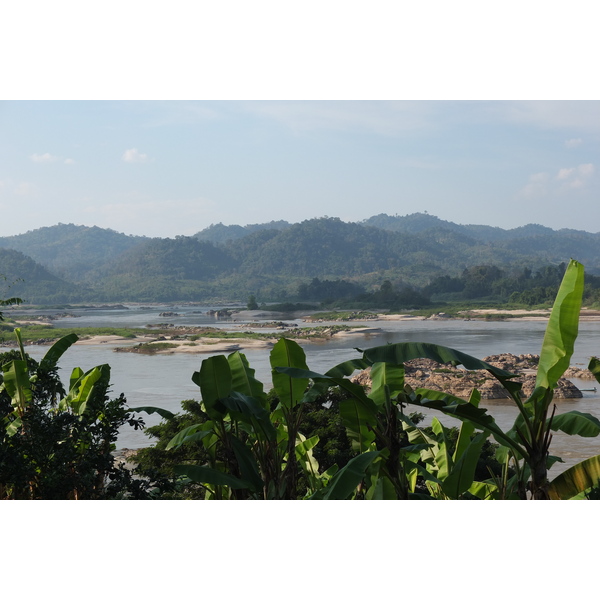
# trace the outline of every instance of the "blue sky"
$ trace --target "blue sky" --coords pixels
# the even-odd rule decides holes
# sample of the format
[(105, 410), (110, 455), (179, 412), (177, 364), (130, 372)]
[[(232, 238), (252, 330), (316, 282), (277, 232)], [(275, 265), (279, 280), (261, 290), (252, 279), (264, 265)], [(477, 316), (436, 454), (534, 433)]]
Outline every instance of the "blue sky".
[(5, 101), (0, 103), (0, 209), (12, 218), (0, 221), (0, 235), (6, 236), (61, 222), (106, 227), (130, 234), (166, 237), (192, 234), (214, 223), (244, 224), (283, 219), (293, 222), (328, 215), (355, 222), (380, 213), (403, 215), (422, 211), (459, 223), (487, 224), (510, 228), (533, 222), (557, 229), (564, 227), (600, 231), (600, 101)]

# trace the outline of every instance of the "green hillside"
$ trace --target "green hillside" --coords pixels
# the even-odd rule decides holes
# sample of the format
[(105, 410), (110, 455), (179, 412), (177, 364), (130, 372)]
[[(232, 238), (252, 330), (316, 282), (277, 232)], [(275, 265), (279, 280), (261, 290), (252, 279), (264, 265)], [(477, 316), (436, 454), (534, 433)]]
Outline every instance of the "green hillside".
[(25, 253), (57, 275), (72, 281), (85, 281), (88, 277), (90, 270), (98, 267), (113, 259), (147, 239), (143, 237), (130, 236), (107, 229), (66, 224), (59, 224), (51, 227), (45, 227), (19, 235), (0, 238), (0, 248), (8, 248)]
[(52, 274), (45, 268), (23, 253), (13, 250), (0, 248), (0, 298), (19, 297), (25, 302), (34, 304), (45, 303), (61, 303), (81, 301), (87, 292), (75, 284), (67, 282)]
[[(9, 278), (26, 280), (20, 294), (44, 302), (59, 302), (58, 298), (108, 302), (199, 301), (211, 299), (245, 299), (252, 293), (261, 301), (297, 299), (299, 287), (317, 278), (333, 289), (342, 281), (370, 292), (376, 291), (386, 279), (397, 289), (422, 289), (441, 277), (458, 278), (468, 269), (484, 265), (504, 270), (495, 289), (506, 295), (510, 280), (526, 270), (535, 272), (548, 266), (566, 263), (571, 257), (585, 264), (588, 274), (600, 273), (600, 234), (569, 230), (557, 231), (535, 224), (508, 230), (488, 226), (460, 225), (425, 214), (417, 213), (405, 217), (378, 215), (360, 223), (348, 223), (336, 218), (311, 219), (295, 224), (280, 222), (242, 227), (218, 225), (206, 229), (215, 239), (206, 242), (197, 236), (161, 239), (138, 238), (95, 227), (59, 225), (0, 240), (0, 247), (12, 244), (26, 249), (30, 258), (26, 265), (24, 255), (5, 254), (0, 272)], [(458, 282), (452, 281), (446, 286), (436, 282), (437, 293), (452, 293)]]

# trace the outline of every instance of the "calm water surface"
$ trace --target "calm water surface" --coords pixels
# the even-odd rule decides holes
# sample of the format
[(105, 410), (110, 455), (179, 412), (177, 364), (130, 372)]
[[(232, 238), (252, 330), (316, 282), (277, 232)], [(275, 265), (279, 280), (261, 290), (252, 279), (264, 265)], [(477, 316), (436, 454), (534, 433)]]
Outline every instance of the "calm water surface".
[[(339, 362), (360, 356), (357, 347), (362, 349), (383, 344), (414, 341), (432, 342), (451, 347), (479, 358), (506, 352), (516, 354), (539, 353), (547, 322), (514, 320), (506, 322), (406, 320), (396, 321), (353, 323), (381, 329), (367, 334), (354, 334), (323, 342), (302, 343), (309, 368), (318, 372), (324, 372)], [(67, 381), (72, 368), (78, 366), (85, 370), (104, 363), (111, 364), (113, 394), (124, 392), (131, 407), (150, 405), (178, 412), (182, 399), (199, 398), (199, 388), (190, 380), (193, 372), (199, 370), (202, 360), (212, 355), (208, 353), (195, 355), (180, 354), (148, 356), (126, 353), (115, 354), (111, 346), (105, 344), (96, 346), (75, 345), (61, 358), (62, 377)], [(55, 322), (56, 327), (103, 326), (142, 327), (148, 324), (165, 322), (190, 325), (207, 325), (235, 330), (244, 321), (219, 320), (205, 314), (208, 307), (154, 307), (148, 308), (133, 307), (128, 310), (82, 311), (79, 318), (66, 318)], [(552, 452), (562, 457), (566, 463), (553, 466), (553, 473), (558, 473), (583, 458), (600, 453), (600, 439), (572, 437), (557, 433), (552, 442)], [(572, 361), (574, 366), (586, 367), (590, 357), (600, 355), (600, 322), (582, 322)], [(600, 393), (584, 392), (583, 399), (557, 400), (557, 413), (573, 410), (591, 413), (600, 419)], [(494, 416), (501, 428), (510, 429), (516, 415), (516, 408), (509, 400), (489, 400), (481, 402)], [(261, 382), (270, 382), (269, 349), (249, 349), (243, 350)], [(153, 442), (142, 433), (127, 427), (119, 437), (118, 446), (132, 448), (148, 446)], [(36, 360), (43, 356), (48, 348), (32, 346), (27, 349)], [(594, 381), (573, 381), (581, 389), (598, 387)], [(160, 420), (152, 415), (143, 415), (147, 425), (157, 424)], [(181, 317), (159, 317), (158, 312), (167, 311), (180, 313)], [(442, 421), (450, 426), (459, 423), (449, 417), (442, 417)], [(272, 320), (272, 315), (262, 319)]]

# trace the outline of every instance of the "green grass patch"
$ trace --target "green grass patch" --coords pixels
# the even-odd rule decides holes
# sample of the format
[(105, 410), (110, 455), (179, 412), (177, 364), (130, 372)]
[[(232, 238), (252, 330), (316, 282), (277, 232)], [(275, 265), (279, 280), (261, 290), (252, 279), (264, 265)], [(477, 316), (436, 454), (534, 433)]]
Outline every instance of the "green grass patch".
[(138, 353), (141, 354), (152, 355), (162, 351), (173, 349), (179, 346), (177, 344), (166, 342), (147, 342), (128, 347), (116, 348), (115, 351), (122, 352)]
[(375, 313), (367, 311), (326, 311), (324, 312), (319, 312), (315, 313), (311, 316), (311, 320), (337, 321), (366, 320), (376, 319), (378, 315)]
[[(57, 340), (69, 334), (74, 333), (81, 339), (88, 337), (113, 335), (129, 339), (134, 339), (138, 336), (147, 333), (141, 329), (106, 327), (59, 328), (57, 328), (47, 325), (28, 325), (20, 327), (22, 339), (28, 342), (42, 340)], [(16, 342), (16, 338), (14, 334), (14, 327), (10, 327), (10, 331), (0, 330), (0, 342)]]

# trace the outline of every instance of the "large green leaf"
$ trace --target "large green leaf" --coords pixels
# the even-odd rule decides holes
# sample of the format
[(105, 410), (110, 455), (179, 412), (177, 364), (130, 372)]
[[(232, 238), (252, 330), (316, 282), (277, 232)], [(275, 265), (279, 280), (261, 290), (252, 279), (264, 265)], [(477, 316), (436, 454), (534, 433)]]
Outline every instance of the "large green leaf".
[(424, 388), (417, 388), (413, 393), (405, 397), (404, 401), (412, 405), (438, 410), (462, 421), (470, 422), (479, 428), (491, 432), (498, 443), (509, 447), (520, 456), (526, 456), (527, 452), (522, 446), (498, 427), (493, 417), (484, 409), (477, 407), (462, 399), (443, 392), (431, 390)]
[(265, 486), (260, 474), (258, 465), (251, 449), (238, 438), (230, 434), (228, 437), (234, 452), (240, 470), (241, 478), (249, 483), (249, 489), (253, 492), (260, 492)]
[(588, 366), (588, 368), (590, 371), (594, 376), (599, 383), (600, 383), (600, 361), (597, 357), (592, 357)]
[(71, 346), (77, 342), (79, 338), (76, 334), (69, 334), (64, 336), (54, 343), (49, 350), (48, 350), (40, 363), (40, 368), (46, 371), (56, 367), (59, 360), (62, 356)]
[(260, 399), (263, 405), (266, 400), (266, 395), (263, 389), (263, 383), (255, 378), (255, 370), (251, 368), (245, 355), (239, 352), (234, 352), (227, 357), (231, 372), (232, 382), (231, 389), (242, 394)]
[(232, 388), (232, 379), (231, 370), (227, 358), (223, 355), (217, 355), (202, 361), (200, 371), (193, 374), (192, 379), (200, 388), (204, 407), (210, 418), (220, 420), (224, 417), (226, 413), (225, 409), (220, 400), (229, 396)]
[(361, 453), (352, 459), (341, 469), (332, 478), (322, 494), (313, 496), (310, 498), (329, 500), (344, 500), (349, 499), (365, 476), (366, 470), (379, 455), (379, 451)]
[(569, 499), (586, 490), (596, 485), (600, 482), (600, 455), (596, 455), (581, 462), (568, 469), (556, 477), (549, 485), (549, 495), (551, 499)]
[(152, 414), (156, 413), (165, 419), (170, 419), (174, 418), (175, 414), (165, 409), (159, 407), (143, 406), (141, 407), (134, 407), (127, 409), (127, 412), (144, 412), (148, 414)]
[(571, 260), (566, 270), (560, 287), (558, 291), (545, 333), (539, 360), (536, 382), (536, 387), (541, 387), (552, 390), (569, 365), (578, 331), (579, 318), (584, 284), (584, 267), (576, 261)]
[(367, 397), (362, 387), (345, 379), (338, 380), (340, 386), (350, 393), (349, 397), (342, 399), (339, 404), (339, 410), (342, 421), (347, 430), (347, 434), (352, 443), (353, 448), (360, 452), (364, 452), (368, 450), (375, 438), (373, 430), (377, 425), (377, 408), (373, 400)]
[(26, 361), (26, 355), (23, 344), (20, 328), (14, 328), (14, 333), (17, 339), (18, 344), (20, 351), (22, 361)]
[(438, 447), (434, 457), (437, 468), (437, 476), (440, 480), (444, 480), (449, 474), (453, 467), (453, 462), (449, 452), (449, 442), (447, 434), (447, 430), (437, 418), (433, 418), (431, 426), (432, 430), (436, 436)]
[(7, 392), (11, 398), (11, 402), (19, 416), (23, 416), (27, 406), (32, 401), (32, 393), (27, 362), (24, 360), (14, 360), (2, 366), (3, 376), (4, 381), (3, 385)]
[(233, 419), (250, 424), (254, 429), (257, 436), (264, 437), (270, 440), (275, 440), (277, 434), (271, 422), (269, 413), (263, 406), (257, 398), (236, 392), (232, 392), (230, 396), (226, 398), (222, 398), (220, 402), (226, 408)]
[(488, 433), (478, 433), (454, 465), (452, 471), (442, 482), (442, 491), (450, 498), (457, 499), (463, 494), (471, 488), (474, 482), (475, 472), (482, 448), (488, 436)]
[(339, 364), (333, 367), (325, 373), (325, 375), (336, 378), (346, 377), (352, 375), (357, 370), (365, 370), (372, 364), (362, 359), (352, 359)]
[(106, 385), (110, 379), (110, 367), (107, 363), (96, 367), (92, 369), (85, 374), (72, 386), (67, 395), (59, 404), (59, 409), (63, 410), (70, 408), (75, 415), (81, 416), (85, 412), (88, 403), (97, 388), (97, 384), (102, 385)]
[(250, 486), (249, 482), (245, 481), (209, 467), (196, 465), (177, 465), (173, 467), (175, 474), (186, 476), (191, 480), (198, 483), (204, 483), (213, 485), (226, 486), (232, 489), (245, 489)]
[(493, 483), (487, 482), (474, 482), (471, 486), (467, 491), (478, 498), (483, 500), (494, 499), (494, 494), (498, 491), (498, 487)]
[(376, 405), (381, 406), (386, 400), (386, 398), (393, 398), (404, 391), (404, 370), (403, 365), (397, 365), (382, 362), (374, 364), (371, 370), (371, 379), (372, 383), (369, 397), (374, 401)]
[(170, 440), (165, 449), (168, 450), (172, 448), (178, 448), (183, 444), (201, 440), (211, 434), (213, 434), (212, 430), (201, 429), (207, 425), (204, 423), (199, 423), (187, 427), (178, 433)]
[(555, 431), (562, 431), (570, 435), (578, 435), (584, 437), (597, 437), (600, 433), (600, 421), (592, 415), (586, 413), (582, 413), (578, 411), (570, 411), (570, 412), (554, 416), (551, 425), (551, 429)]
[[(460, 428), (458, 438), (456, 444), (455, 451), (452, 458), (453, 462), (457, 462), (470, 443), (472, 434), (474, 433), (475, 428), (472, 422), (463, 421)], [(481, 395), (478, 390), (473, 389), (470, 396), (469, 403), (478, 408), (481, 397)]]
[(307, 370), (305, 354), (301, 347), (295, 342), (282, 337), (274, 346), (270, 354), (270, 363), (273, 370), (272, 375), (273, 386), (277, 394), (282, 405), (288, 409), (292, 408), (301, 402), (308, 385), (308, 378), (300, 378), (292, 376), (281, 371), (278, 367), (283, 367)]
[(70, 390), (74, 388), (77, 383), (85, 374), (85, 372), (79, 367), (75, 367), (72, 371), (70, 376), (69, 389)]

